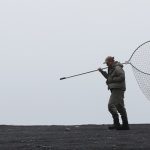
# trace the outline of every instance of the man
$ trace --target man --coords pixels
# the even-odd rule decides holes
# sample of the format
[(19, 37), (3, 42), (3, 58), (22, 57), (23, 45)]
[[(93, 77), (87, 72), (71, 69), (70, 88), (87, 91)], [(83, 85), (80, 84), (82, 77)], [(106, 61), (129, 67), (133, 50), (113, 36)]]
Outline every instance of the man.
[[(104, 71), (100, 68), (98, 69), (106, 79), (106, 83), (108, 86), (108, 88), (111, 92), (111, 94), (108, 105), (108, 109), (111, 114), (113, 118), (113, 125), (109, 127), (109, 129), (124, 130), (129, 130), (129, 128), (127, 116), (126, 110), (124, 104), (124, 93), (126, 89), (125, 78), (125, 73), (123, 69), (123, 65), (120, 63), (114, 60), (114, 57), (110, 56), (108, 56), (105, 60), (104, 64), (105, 63), (106, 63), (108, 67), (108, 73)], [(122, 120), (122, 127), (119, 122), (119, 118), (118, 111), (121, 116)]]

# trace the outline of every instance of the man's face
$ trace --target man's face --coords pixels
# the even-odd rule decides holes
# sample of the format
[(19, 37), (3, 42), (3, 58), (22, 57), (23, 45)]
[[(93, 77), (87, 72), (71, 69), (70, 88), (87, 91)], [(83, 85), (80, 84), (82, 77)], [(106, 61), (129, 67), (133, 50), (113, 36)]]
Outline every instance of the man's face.
[(113, 61), (109, 61), (106, 63), (108, 67), (112, 67), (113, 63)]

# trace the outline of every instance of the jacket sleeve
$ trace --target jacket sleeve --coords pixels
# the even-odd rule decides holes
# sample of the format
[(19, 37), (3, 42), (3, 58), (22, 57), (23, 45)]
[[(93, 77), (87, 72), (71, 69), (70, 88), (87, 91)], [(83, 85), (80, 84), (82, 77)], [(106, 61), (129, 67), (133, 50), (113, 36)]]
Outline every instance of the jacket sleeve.
[(99, 70), (103, 76), (107, 79), (108, 77), (108, 73), (106, 71), (100, 70)]
[(112, 80), (114, 81), (112, 82), (121, 82), (125, 80), (125, 73), (123, 69), (121, 68), (123, 67), (117, 66), (115, 72), (116, 70), (116, 76), (114, 76)]

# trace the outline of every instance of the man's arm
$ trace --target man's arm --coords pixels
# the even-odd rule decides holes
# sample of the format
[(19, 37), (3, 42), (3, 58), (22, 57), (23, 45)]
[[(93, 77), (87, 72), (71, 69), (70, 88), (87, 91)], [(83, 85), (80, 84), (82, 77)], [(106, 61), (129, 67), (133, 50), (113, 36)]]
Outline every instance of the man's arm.
[(107, 79), (108, 77), (108, 73), (105, 71), (104, 71), (100, 68), (98, 69), (101, 74)]

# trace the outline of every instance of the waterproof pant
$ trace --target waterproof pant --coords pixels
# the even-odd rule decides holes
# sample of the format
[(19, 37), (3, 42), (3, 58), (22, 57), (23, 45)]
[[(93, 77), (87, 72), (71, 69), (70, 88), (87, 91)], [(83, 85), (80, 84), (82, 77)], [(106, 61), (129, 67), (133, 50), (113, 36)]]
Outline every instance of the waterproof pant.
[(120, 113), (121, 117), (123, 117), (127, 118), (127, 115), (126, 110), (124, 104), (124, 92), (126, 92), (120, 89), (111, 89), (111, 94), (108, 105), (108, 108), (109, 112), (113, 115), (111, 116), (115, 116), (118, 115), (118, 111)]

